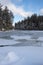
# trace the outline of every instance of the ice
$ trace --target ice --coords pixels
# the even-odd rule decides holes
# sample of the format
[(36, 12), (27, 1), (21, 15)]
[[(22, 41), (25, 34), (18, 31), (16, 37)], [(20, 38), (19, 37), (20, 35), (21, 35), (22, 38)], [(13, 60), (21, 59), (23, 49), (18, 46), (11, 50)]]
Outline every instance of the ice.
[[(25, 31), (18, 31), (18, 32), (16, 31), (14, 33), (13, 37), (12, 35), (9, 38), (8, 37), (6, 38), (6, 37), (0, 38), (0, 65), (43, 65), (43, 36), (42, 35), (43, 35), (43, 31), (26, 31), (26, 32)], [(36, 37), (34, 35), (36, 35), (35, 33), (37, 33), (37, 36)], [(34, 37), (33, 39), (32, 37)], [(7, 44), (8, 46), (6, 46)], [(39, 33), (39, 35), (38, 34)], [(4, 45), (2, 46), (2, 45)], [(36, 38), (37, 37), (37, 38)]]
[(20, 43), (14, 40), (12, 40), (0, 39), (0, 45), (12, 45), (18, 43)]
[(24, 39), (28, 40), (32, 37), (28, 35), (29, 36), (16, 36), (12, 35), (14, 36), (10, 36), (16, 40), (20, 39)]
[(36, 40), (43, 41), (43, 37), (40, 37)]

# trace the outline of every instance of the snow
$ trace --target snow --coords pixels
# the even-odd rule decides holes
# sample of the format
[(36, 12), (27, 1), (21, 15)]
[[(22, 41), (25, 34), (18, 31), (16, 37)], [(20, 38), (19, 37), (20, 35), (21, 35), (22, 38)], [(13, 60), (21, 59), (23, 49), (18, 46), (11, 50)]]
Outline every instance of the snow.
[(43, 41), (43, 37), (39, 37), (38, 39), (39, 41)]
[(16, 42), (15, 40), (10, 40), (4, 39), (0, 39), (0, 45), (12, 45), (18, 43), (20, 42)]
[(10, 36), (16, 40), (21, 39), (26, 39), (27, 40), (31, 38), (31, 36), (27, 35), (29, 36), (18, 36), (12, 35), (14, 36)]
[(20, 59), (19, 58), (14, 52), (8, 52), (8, 53), (5, 58), (1, 61), (1, 64), (5, 64), (3, 65), (8, 64), (12, 64), (10, 63), (15, 62)]
[[(17, 32), (17, 30), (13, 36), (11, 36), (8, 38), (5, 37), (5, 38), (0, 38), (0, 65), (43, 65), (43, 37), (42, 36), (38, 36), (38, 38), (32, 38), (34, 32), (30, 32), (28, 33), (28, 31), (25, 32), (25, 31), (19, 31)], [(40, 31), (36, 31), (38, 33), (40, 32), (41, 33)], [(3, 47), (1, 47), (1, 45), (3, 45)], [(7, 44), (8, 46), (6, 46)], [(4, 45), (5, 45), (5, 48)], [(42, 32), (43, 33), (43, 32)], [(18, 33), (18, 34), (17, 34)], [(41, 34), (40, 34), (41, 35)]]
[[(43, 47), (35, 47), (31, 46), (29, 47), (10, 47), (0, 48), (0, 57), (1, 55), (0, 60), (0, 65), (15, 65), (13, 64), (18, 65), (43, 65)], [(2, 53), (2, 51), (3, 51), (3, 52)], [(3, 57), (2, 58), (2, 56), (3, 56)]]

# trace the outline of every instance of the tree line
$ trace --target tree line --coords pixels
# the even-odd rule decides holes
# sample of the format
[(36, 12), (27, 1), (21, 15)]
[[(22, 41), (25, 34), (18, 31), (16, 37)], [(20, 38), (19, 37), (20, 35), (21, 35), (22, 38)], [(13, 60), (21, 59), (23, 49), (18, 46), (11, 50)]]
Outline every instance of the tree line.
[(14, 15), (13, 17), (13, 13), (6, 7), (8, 6), (5, 6), (4, 10), (3, 7), (0, 3), (0, 30), (8, 30), (13, 28), (13, 24), (12, 26)]
[(15, 29), (24, 30), (43, 30), (43, 15), (40, 15), (34, 14), (30, 17), (28, 17), (23, 20), (16, 23), (15, 24)]

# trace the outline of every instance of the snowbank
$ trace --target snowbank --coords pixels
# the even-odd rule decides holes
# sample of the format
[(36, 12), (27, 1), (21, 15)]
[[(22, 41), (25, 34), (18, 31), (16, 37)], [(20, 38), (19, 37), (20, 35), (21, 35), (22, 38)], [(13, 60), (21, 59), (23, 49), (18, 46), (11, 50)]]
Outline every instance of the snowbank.
[(0, 48), (0, 65), (43, 65), (43, 47), (35, 47), (31, 46), (29, 47), (10, 47)]

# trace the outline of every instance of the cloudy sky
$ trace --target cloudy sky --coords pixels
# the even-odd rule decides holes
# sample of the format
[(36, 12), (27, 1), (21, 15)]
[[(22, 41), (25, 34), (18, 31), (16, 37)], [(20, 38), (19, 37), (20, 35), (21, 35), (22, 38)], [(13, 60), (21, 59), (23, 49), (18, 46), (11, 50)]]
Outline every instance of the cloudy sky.
[(8, 7), (13, 13), (15, 17), (14, 18), (14, 23), (19, 21), (20, 20), (21, 20), (27, 17), (27, 16), (31, 16), (32, 14), (37, 13), (38, 15), (42, 15), (43, 13), (43, 0), (0, 0), (0, 3), (4, 5), (5, 7), (7, 4)]

